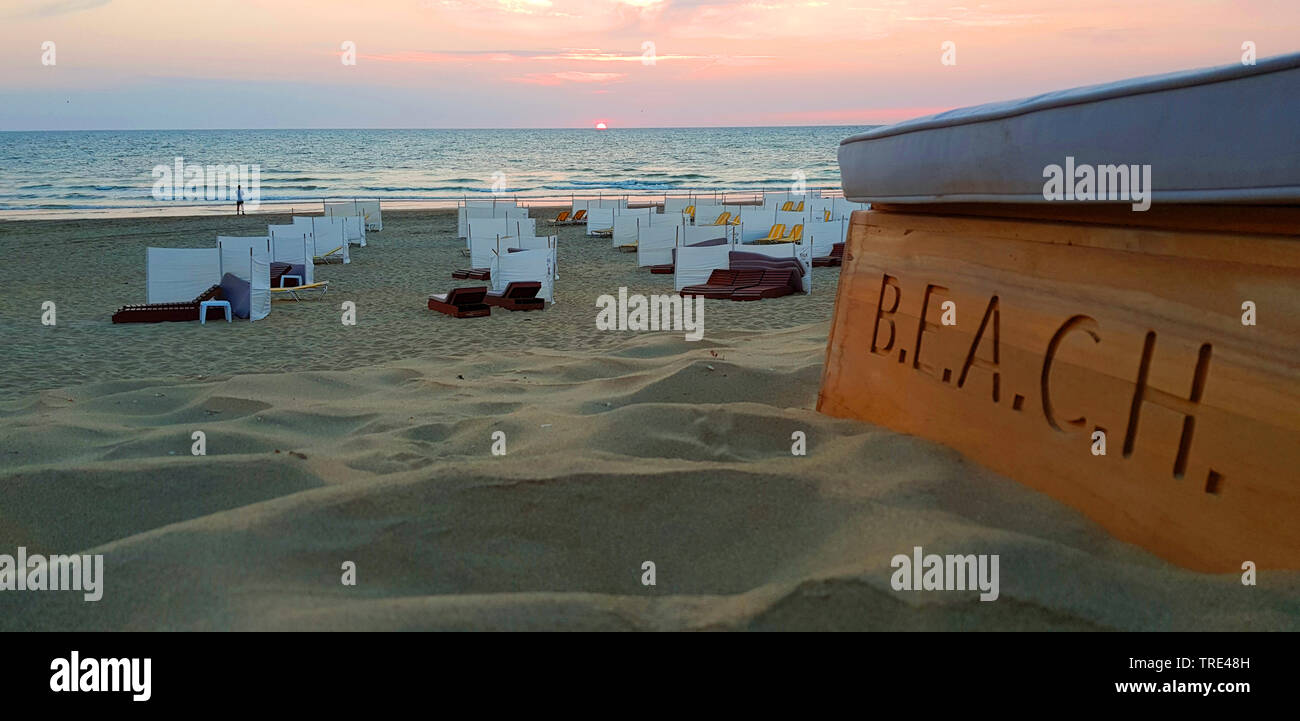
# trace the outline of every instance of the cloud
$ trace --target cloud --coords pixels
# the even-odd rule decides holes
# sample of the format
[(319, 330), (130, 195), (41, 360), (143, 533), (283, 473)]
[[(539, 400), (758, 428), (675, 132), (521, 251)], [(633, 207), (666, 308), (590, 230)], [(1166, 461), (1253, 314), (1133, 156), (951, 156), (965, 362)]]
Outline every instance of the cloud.
[(18, 9), (10, 14), (11, 17), (48, 17), (79, 12), (109, 4), (112, 0), (18, 0)]
[(560, 85), (566, 83), (599, 83), (616, 82), (626, 77), (627, 73), (604, 73), (590, 72), (565, 71), (550, 73), (532, 73), (508, 79), (512, 82), (550, 86)]

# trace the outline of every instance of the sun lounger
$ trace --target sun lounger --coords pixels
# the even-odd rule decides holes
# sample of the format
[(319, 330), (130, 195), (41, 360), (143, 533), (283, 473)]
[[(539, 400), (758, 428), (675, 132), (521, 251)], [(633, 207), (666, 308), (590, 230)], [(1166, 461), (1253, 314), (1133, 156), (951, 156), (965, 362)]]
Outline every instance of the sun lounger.
[(660, 264), (647, 266), (652, 274), (673, 274), (675, 271), (675, 265), (671, 263), (667, 264)]
[(463, 279), (490, 280), (491, 273), (490, 268), (469, 268), (467, 269), (458, 269), (453, 271), (451, 275), (452, 279)]
[(684, 297), (689, 296), (702, 296), (706, 298), (719, 299), (729, 298), (734, 292), (740, 289), (758, 284), (762, 280), (765, 271), (760, 269), (730, 270), (713, 270), (706, 284), (684, 287), (679, 294)]
[(569, 222), (574, 224), (579, 223), (586, 223), (587, 209), (580, 209), (571, 217)]
[[(220, 285), (214, 285), (191, 301), (164, 303), (127, 305), (120, 308), (112, 317), (112, 323), (144, 323), (196, 321), (200, 319), (200, 302), (222, 299)], [(225, 319), (225, 312), (222, 308), (212, 307), (207, 309), (207, 319)]]
[(545, 299), (536, 297), (541, 288), (541, 283), (534, 281), (517, 281), (509, 283), (503, 291), (489, 291), (483, 300), (486, 304), (503, 308), (513, 311), (545, 310)]
[(457, 318), (481, 317), (490, 315), (491, 307), (484, 302), (489, 289), (483, 286), (456, 288), (445, 294), (433, 294), (428, 297), (428, 308)]
[(329, 281), (321, 281), (309, 284), (280, 287), (272, 287), (270, 290), (272, 300), (291, 298), (296, 301), (300, 301), (299, 292), (319, 292), (322, 297), (326, 294), (329, 285)]
[(569, 224), (570, 220), (570, 211), (562, 211), (556, 218), (549, 220), (550, 224)]
[[(799, 224), (792, 226), (788, 235), (784, 234), (785, 226), (779, 224), (773, 227), (768, 236), (754, 242), (757, 244), (772, 244), (795, 243), (800, 242), (802, 238), (803, 225)], [(779, 227), (783, 234), (777, 235), (777, 228)]]
[(342, 263), (344, 259), (342, 252), (345, 249), (343, 245), (329, 251), (322, 255), (313, 257), (314, 264)]
[(270, 287), (275, 288), (282, 285), (282, 278), (290, 272), (292, 264), (281, 262), (272, 262), (270, 265)]
[(748, 301), (785, 296), (794, 293), (793, 271), (787, 270), (768, 270), (763, 272), (762, 280), (758, 284), (738, 289), (731, 293), (730, 300)]
[(758, 244), (768, 244), (779, 241), (784, 235), (786, 225), (782, 224), (776, 224), (771, 227), (768, 235), (755, 241)]
[(841, 266), (843, 258), (844, 246), (844, 242), (832, 244), (831, 253), (827, 256), (817, 257), (813, 258), (812, 263), (813, 267), (836, 267)]

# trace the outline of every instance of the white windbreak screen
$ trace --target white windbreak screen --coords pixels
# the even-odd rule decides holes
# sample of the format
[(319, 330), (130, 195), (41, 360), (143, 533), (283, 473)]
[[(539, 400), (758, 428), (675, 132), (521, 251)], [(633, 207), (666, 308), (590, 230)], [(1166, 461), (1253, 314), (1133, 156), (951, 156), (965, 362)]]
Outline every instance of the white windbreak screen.
[(683, 226), (682, 231), (682, 240), (683, 244), (688, 245), (708, 240), (723, 239), (730, 239), (731, 231), (728, 226)]
[(664, 204), (664, 213), (680, 213), (687, 207), (693, 204), (692, 199), (688, 197), (666, 197)]
[(231, 243), (219, 242), (221, 267), (220, 274), (230, 273), (248, 282), (250, 286), (249, 308), (250, 320), (259, 320), (268, 316), (271, 308), (269, 267), (270, 259), (269, 249), (265, 245), (249, 244), (238, 241), (242, 239), (233, 239)]
[(509, 248), (520, 248), (526, 250), (546, 250), (551, 254), (552, 273), (558, 277), (558, 236), (525, 236), (517, 239), (513, 239), (507, 243), (502, 243), (507, 253)]
[(697, 205), (694, 216), (696, 225), (703, 225), (715, 223), (720, 214), (726, 211), (725, 206), (719, 205)]
[(592, 208), (588, 210), (587, 235), (593, 235), (598, 232), (603, 231), (611, 231), (614, 225), (615, 213), (614, 208)]
[(848, 225), (848, 219), (842, 219), (828, 222), (816, 222), (806, 225), (804, 229), (804, 241), (813, 243), (813, 257), (821, 257), (830, 255), (833, 244), (843, 241)]
[(638, 239), (637, 256), (638, 266), (660, 265), (673, 263), (672, 250), (678, 243), (681, 226), (664, 223), (641, 229)]
[(491, 268), (494, 261), (499, 255), (507, 253), (509, 247), (517, 247), (510, 245), (515, 239), (507, 239), (498, 235), (488, 236), (476, 234), (469, 239), (471, 254), (471, 268)]
[(146, 248), (146, 303), (189, 302), (213, 285), (219, 283), (220, 253), (219, 248), (189, 249), (155, 248)]
[(544, 249), (538, 249), (504, 254), (496, 259), (496, 265), (492, 274), (493, 290), (503, 291), (510, 282), (522, 282), (533, 281), (541, 283), (541, 289), (537, 295), (549, 302), (553, 302), (553, 280), (554, 272), (551, 265), (553, 258), (552, 253)]
[(305, 230), (303, 226), (293, 225), (268, 225), (271, 241), (272, 260), (292, 264), (302, 264), (304, 268), (303, 284), (314, 284), (314, 241), (309, 230)]
[(346, 238), (344, 225), (341, 217), (332, 218), (326, 217), (294, 217), (294, 226), (309, 231), (313, 242), (313, 256), (318, 257), (324, 257), (328, 254), (336, 255), (341, 254), (345, 264), (350, 262), (349, 244)]
[(612, 241), (612, 245), (616, 247), (627, 244), (636, 243), (640, 227), (649, 225), (648, 217), (640, 215), (620, 215), (614, 218)]
[(732, 248), (729, 244), (718, 246), (694, 247), (678, 247), (676, 251), (675, 272), (675, 290), (679, 291), (686, 286), (705, 283), (714, 269), (728, 269), (728, 255)]
[(528, 216), (527, 208), (517, 207), (512, 204), (507, 205), (503, 203), (499, 205), (473, 206), (458, 208), (458, 238), (467, 237), (467, 224), (472, 219), (499, 218), (526, 220)]
[(344, 222), (345, 234), (348, 242), (363, 247), (367, 246), (366, 237), (366, 230), (364, 220), (356, 216), (348, 216), (343, 218)]
[(808, 223), (809, 218), (807, 213), (790, 211), (776, 211), (774, 223), (786, 224), (787, 235), (790, 229), (795, 225)]

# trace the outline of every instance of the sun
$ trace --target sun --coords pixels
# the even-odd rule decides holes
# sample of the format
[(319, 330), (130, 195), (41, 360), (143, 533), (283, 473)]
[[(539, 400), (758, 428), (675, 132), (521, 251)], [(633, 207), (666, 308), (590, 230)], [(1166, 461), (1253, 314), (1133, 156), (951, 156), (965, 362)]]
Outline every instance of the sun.
[(600, 130), (607, 130), (607, 124), (602, 121), (595, 124), (595, 129)]

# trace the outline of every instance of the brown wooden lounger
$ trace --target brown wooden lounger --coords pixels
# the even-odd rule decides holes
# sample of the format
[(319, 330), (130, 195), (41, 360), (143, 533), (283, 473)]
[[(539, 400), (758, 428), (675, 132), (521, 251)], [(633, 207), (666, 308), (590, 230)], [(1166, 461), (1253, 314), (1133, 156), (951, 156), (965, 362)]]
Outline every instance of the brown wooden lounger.
[(731, 293), (730, 300), (750, 301), (791, 295), (794, 291), (794, 272), (790, 270), (768, 270), (763, 272), (763, 278), (758, 284), (738, 289)]
[(647, 266), (652, 274), (672, 274), (675, 272), (675, 268), (674, 264), (671, 263), (667, 264), (660, 264)]
[(486, 294), (485, 301), (488, 305), (495, 306), (514, 311), (545, 310), (545, 299), (536, 297), (541, 288), (541, 283), (534, 281), (519, 281), (509, 283), (503, 291), (491, 291)]
[[(191, 301), (164, 303), (127, 305), (120, 308), (112, 317), (112, 323), (146, 323), (198, 321), (200, 316), (200, 303), (204, 301), (222, 299), (220, 285), (213, 285)], [(224, 309), (210, 307), (207, 311), (207, 319), (225, 319)]]
[(428, 308), (457, 318), (481, 317), (490, 315), (491, 307), (484, 302), (488, 291), (487, 287), (483, 286), (455, 288), (446, 294), (434, 294), (429, 296)]
[(844, 247), (844, 242), (833, 244), (831, 252), (828, 256), (816, 257), (811, 260), (814, 267), (834, 267), (841, 266), (843, 257)]
[(463, 279), (490, 280), (490, 268), (470, 268), (466, 269), (458, 269), (453, 271), (451, 275), (452, 279)]
[(729, 298), (736, 290), (758, 284), (762, 280), (764, 271), (759, 269), (731, 270), (714, 269), (711, 274), (709, 279), (705, 284), (685, 287), (679, 292), (682, 297), (698, 295), (708, 298), (717, 299)]

